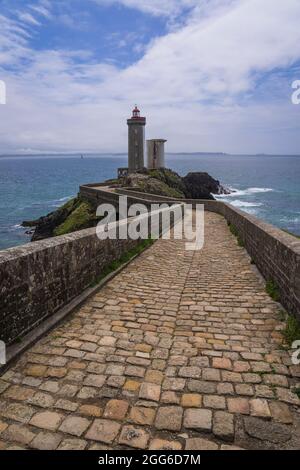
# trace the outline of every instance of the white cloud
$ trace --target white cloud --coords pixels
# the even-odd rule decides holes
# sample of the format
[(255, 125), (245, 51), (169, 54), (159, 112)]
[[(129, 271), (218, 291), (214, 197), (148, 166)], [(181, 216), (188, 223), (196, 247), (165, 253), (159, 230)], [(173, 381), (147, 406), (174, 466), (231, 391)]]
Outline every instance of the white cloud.
[(38, 4), (36, 5), (31, 5), (29, 6), (31, 10), (32, 10), (39, 15), (48, 19), (52, 18), (52, 15), (49, 9), (44, 6), (42, 5), (44, 4)]
[(18, 15), (19, 19), (24, 22), (29, 23), (29, 24), (37, 26), (40, 25), (40, 22), (33, 17), (33, 15), (27, 12), (19, 12)]
[[(183, 10), (197, 6), (199, 4), (199, 0), (91, 0), (97, 3), (103, 5), (108, 5), (118, 3), (126, 7), (131, 8), (137, 9), (141, 11), (155, 15), (160, 15), (175, 16), (181, 13)], [(208, 0), (204, 0), (205, 2)]]
[(11, 20), (0, 14), (0, 71), (2, 66), (6, 66), (11, 65), (19, 66), (21, 60), (29, 55), (31, 51), (28, 47), (28, 39), (30, 35), (23, 27)]
[[(194, 16), (191, 24), (156, 41), (147, 52), (141, 61), (121, 73), (122, 79), (127, 86), (127, 96), (138, 95), (138, 99), (148, 102), (152, 100), (163, 102), (195, 101), (222, 95), (227, 97), (251, 89), (254, 82), (254, 74), (268, 72), (275, 68), (288, 66), (300, 57), (300, 50), (298, 46), (300, 39), (299, 19), (300, 15), (300, 3), (296, 0), (288, 0), (284, 3), (279, 0), (264, 0), (263, 4), (258, 0), (243, 1), (224, 16), (218, 16), (199, 23)], [(110, 87), (114, 87), (114, 83), (110, 83)]]
[[(0, 34), (0, 45), (4, 44), (4, 52), (0, 59), (0, 63), (14, 65), (17, 71), (13, 73), (0, 68), (0, 78), (6, 80), (8, 87), (8, 105), (0, 108), (1, 118), (0, 140), (2, 149), (33, 148), (43, 150), (126, 151), (126, 119), (133, 104), (137, 101), (148, 118), (147, 133), (149, 137), (167, 137), (169, 151), (203, 151), (300, 153), (299, 108), (290, 103), (290, 90), (286, 89), (286, 101), (279, 100), (268, 90), (268, 99), (261, 103), (255, 99), (255, 88), (258, 80), (274, 70), (288, 68), (300, 58), (300, 2), (296, 0), (233, 0), (202, 1), (190, 15), (185, 26), (154, 41), (147, 49), (141, 60), (123, 70), (108, 63), (97, 63), (95, 58), (82, 51), (71, 53), (63, 50), (38, 52), (30, 49), (26, 37), (26, 31), (21, 25), (0, 17), (1, 26), (5, 27), (6, 35)], [(276, 86), (288, 86), (281, 78), (276, 78)], [(164, 6), (181, 2), (170, 1), (160, 3)]]

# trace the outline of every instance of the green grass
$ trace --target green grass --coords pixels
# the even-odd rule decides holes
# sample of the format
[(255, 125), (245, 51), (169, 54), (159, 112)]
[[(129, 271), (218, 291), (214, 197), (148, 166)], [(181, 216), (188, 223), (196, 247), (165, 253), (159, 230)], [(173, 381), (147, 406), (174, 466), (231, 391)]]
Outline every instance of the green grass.
[(148, 174), (152, 177), (163, 182), (166, 185), (172, 190), (173, 188), (173, 192), (171, 190), (170, 195), (173, 193), (174, 197), (185, 197), (184, 192), (184, 188), (185, 190), (184, 184), (180, 176), (176, 173), (170, 169), (165, 168), (163, 169), (158, 169), (148, 170)]
[[(62, 224), (55, 228), (54, 232), (54, 236), (58, 236), (66, 234), (86, 228), (94, 226), (96, 224), (97, 220), (94, 209), (89, 202), (79, 200), (73, 211), (67, 217)], [(73, 201), (71, 201), (67, 204), (69, 204)]]
[[(118, 185), (120, 184), (120, 180), (118, 178), (114, 178), (112, 179), (106, 180), (107, 185)], [(122, 176), (121, 180), (123, 178)]]
[(231, 233), (236, 237), (238, 236), (238, 232), (236, 226), (230, 223), (229, 223), (229, 228)]
[(238, 235), (237, 239), (238, 243), (239, 246), (243, 248), (245, 247), (245, 245), (241, 237)]
[(144, 251), (146, 248), (154, 243), (154, 239), (147, 239), (141, 241), (136, 247), (128, 251), (122, 255), (119, 259), (114, 261), (104, 268), (100, 276), (99, 275), (93, 283), (92, 283), (90, 287), (94, 287), (98, 285), (104, 278), (128, 262), (134, 257)]
[(266, 291), (274, 301), (279, 302), (280, 300), (280, 296), (279, 289), (277, 285), (273, 280), (269, 280), (266, 284)]
[(178, 190), (174, 188), (169, 186), (168, 184), (161, 180), (154, 177), (150, 177), (152, 178), (142, 179), (136, 182), (137, 186), (133, 189), (143, 192), (174, 198), (181, 198), (185, 196)]
[(300, 387), (297, 387), (293, 389), (292, 392), (297, 395), (300, 400)]
[(73, 210), (78, 204), (79, 199), (77, 197), (69, 200), (62, 206), (57, 210), (63, 210), (67, 209), (69, 210)]
[(278, 314), (278, 320), (282, 322), (286, 321), (288, 317), (288, 315), (284, 310), (280, 310)]
[(294, 341), (299, 340), (300, 340), (300, 325), (298, 320), (293, 316), (289, 315), (287, 318), (286, 324), (286, 328), (284, 329), (282, 333), (285, 339), (286, 343), (290, 346), (292, 345)]
[(238, 245), (241, 247), (244, 247), (245, 245), (242, 239), (239, 234), (239, 233), (237, 229), (234, 224), (228, 223), (229, 228), (231, 233), (237, 238)]
[(182, 193), (184, 194), (185, 187), (181, 177), (176, 173), (173, 171), (169, 169), (164, 169), (164, 174), (166, 179), (166, 183), (171, 187), (176, 189)]

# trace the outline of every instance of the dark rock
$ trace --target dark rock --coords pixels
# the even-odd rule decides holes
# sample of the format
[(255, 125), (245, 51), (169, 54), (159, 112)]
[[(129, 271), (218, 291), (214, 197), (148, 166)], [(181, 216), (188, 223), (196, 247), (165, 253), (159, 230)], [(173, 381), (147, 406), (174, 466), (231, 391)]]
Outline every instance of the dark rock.
[(276, 444), (283, 443), (287, 441), (291, 438), (291, 429), (287, 426), (280, 424), (266, 421), (262, 419), (251, 417), (244, 417), (244, 423), (246, 432), (251, 436), (264, 441), (268, 441)]
[(23, 221), (21, 225), (23, 226), (21, 227), (36, 227), (38, 225), (39, 221), (38, 218), (37, 220), (31, 221)]
[(31, 241), (35, 241), (40, 240), (51, 237), (55, 236), (55, 229), (65, 222), (68, 217), (73, 213), (81, 202), (79, 198), (74, 198), (69, 201), (61, 207), (45, 216), (43, 216), (39, 219), (34, 221), (24, 221), (21, 226), (28, 227), (34, 227), (34, 230), (29, 231), (25, 233), (32, 234)]
[(32, 241), (41, 240), (53, 236), (54, 229), (64, 222), (73, 209), (73, 204), (66, 205), (56, 211), (52, 212), (47, 215), (42, 217), (37, 221), (35, 223), (35, 229), (34, 233), (32, 237)]
[(185, 194), (187, 198), (194, 199), (214, 199), (213, 194), (228, 194), (231, 192), (222, 186), (219, 181), (211, 177), (208, 173), (202, 172), (192, 172), (183, 178), (184, 186), (185, 184)]

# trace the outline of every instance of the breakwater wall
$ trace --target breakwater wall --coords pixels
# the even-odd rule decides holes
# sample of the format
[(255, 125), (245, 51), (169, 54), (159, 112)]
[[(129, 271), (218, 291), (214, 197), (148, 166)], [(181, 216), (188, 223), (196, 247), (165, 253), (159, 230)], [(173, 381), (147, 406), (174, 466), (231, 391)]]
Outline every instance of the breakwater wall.
[[(99, 239), (95, 228), (90, 228), (66, 235), (35, 242), (0, 252), (0, 339), (7, 344), (14, 342), (36, 327), (45, 319), (54, 314), (67, 305), (99, 279), (106, 267), (139, 244), (142, 240), (122, 239)], [(158, 232), (162, 232), (161, 217), (156, 222)], [(151, 220), (150, 216), (146, 215), (149, 225)], [(128, 225), (133, 219), (124, 222)], [(174, 222), (173, 216), (170, 222)]]
[[(0, 252), (0, 339), (10, 344), (18, 339), (64, 307), (94, 283), (108, 265), (136, 246), (141, 241), (132, 239), (99, 240), (94, 227), (66, 235), (32, 243)], [(178, 203), (204, 204), (205, 210), (221, 214), (230, 224), (234, 225), (249, 255), (266, 280), (272, 280), (278, 288), (281, 302), (288, 312), (300, 317), (300, 240), (222, 201), (200, 200), (178, 200), (166, 197), (133, 192), (125, 189), (117, 192), (111, 192), (85, 185), (79, 190), (82, 196), (100, 203), (106, 202), (117, 206), (120, 194), (127, 195), (129, 204), (141, 202), (148, 207), (154, 202), (171, 204)]]
[[(142, 202), (149, 206), (152, 202), (161, 203), (166, 203), (169, 205), (179, 202), (191, 204), (195, 207), (198, 204), (203, 204), (206, 211), (211, 211), (221, 215), (231, 224), (235, 227), (248, 253), (260, 272), (267, 281), (272, 281), (277, 286), (280, 296), (280, 300), (285, 309), (290, 313), (295, 315), (300, 319), (300, 239), (281, 230), (280, 229), (238, 209), (231, 205), (222, 201), (186, 199), (178, 199), (133, 191), (128, 188), (122, 189), (116, 189), (115, 193), (109, 194), (99, 187), (99, 191), (95, 189), (90, 190), (94, 197), (98, 197), (99, 204), (104, 197), (106, 201), (111, 203), (118, 199), (118, 194), (127, 195), (129, 203)], [(86, 187), (83, 187), (83, 194), (87, 195)], [(98, 192), (98, 196), (94, 195)]]

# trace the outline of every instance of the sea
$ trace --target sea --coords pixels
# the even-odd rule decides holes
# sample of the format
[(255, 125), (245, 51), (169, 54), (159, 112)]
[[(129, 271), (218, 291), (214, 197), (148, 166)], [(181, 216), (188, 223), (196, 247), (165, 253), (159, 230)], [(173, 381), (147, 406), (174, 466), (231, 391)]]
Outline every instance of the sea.
[[(81, 184), (99, 182), (117, 176), (117, 168), (126, 166), (127, 155), (85, 155), (83, 159), (78, 155), (6, 156), (0, 157), (0, 251), (5, 249), (30, 242), (30, 236), (20, 224), (25, 220), (34, 220), (53, 211), (76, 195)], [(222, 196), (221, 199), (246, 212), (296, 235), (300, 236), (300, 156), (238, 155), (216, 154), (166, 154), (166, 166), (183, 176), (192, 171), (205, 171), (233, 191), (230, 195)]]

